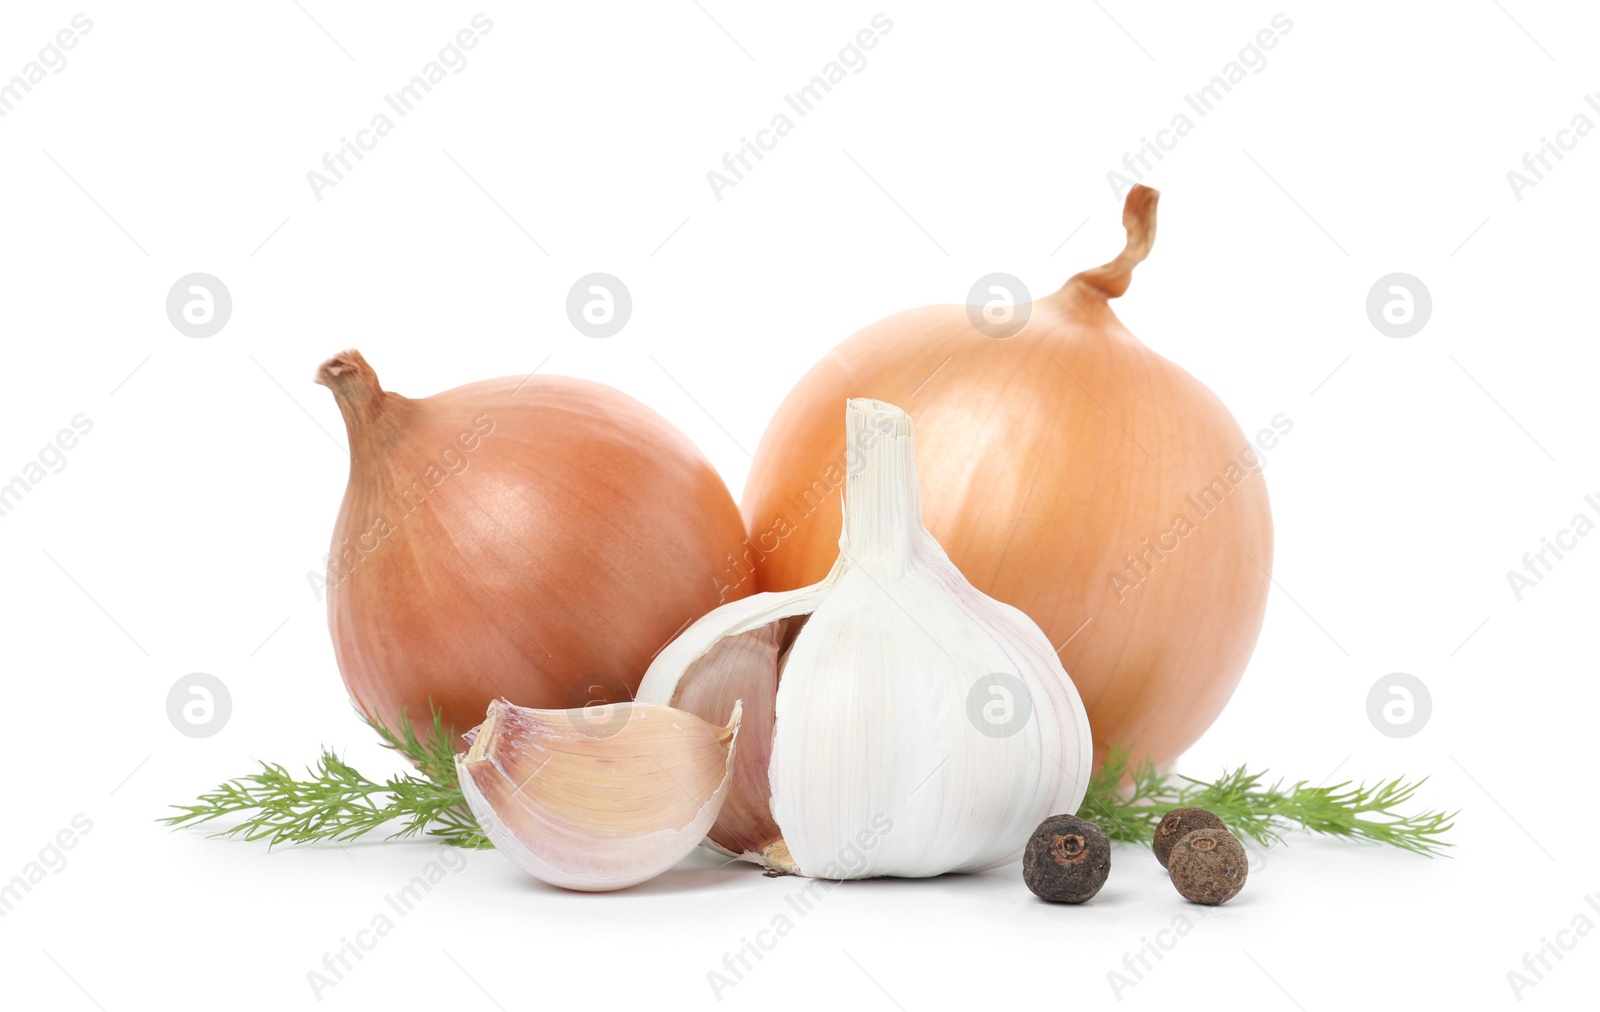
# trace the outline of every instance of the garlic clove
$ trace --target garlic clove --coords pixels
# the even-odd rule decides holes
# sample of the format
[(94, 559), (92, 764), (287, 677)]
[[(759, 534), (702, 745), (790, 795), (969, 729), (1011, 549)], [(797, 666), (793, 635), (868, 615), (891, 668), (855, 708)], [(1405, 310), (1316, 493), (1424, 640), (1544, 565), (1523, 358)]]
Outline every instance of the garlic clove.
[(731, 786), (742, 707), (735, 699), (728, 724), (720, 727), (682, 710), (633, 702), (566, 710), (531, 709), (498, 700), (490, 703), (484, 723), (471, 733), (469, 750), (455, 757), (459, 781), (472, 812), (496, 847), (526, 873), (553, 885), (581, 891), (608, 891), (635, 885), (669, 869), (701, 842), (721, 811)]
[(672, 705), (693, 713), (726, 712), (733, 700), (748, 700), (741, 723), (748, 731), (735, 759), (729, 796), (709, 834), (708, 843), (728, 857), (758, 854), (781, 835), (772, 819), (767, 799), (767, 768), (771, 754), (774, 703), (777, 687), (777, 665), (786, 622), (782, 620), (721, 640), (692, 666), (693, 676), (685, 681)]
[(771, 816), (768, 769), (774, 733), (774, 705), (785, 653), (821, 597), (821, 585), (792, 592), (761, 595), (731, 603), (713, 612), (716, 621), (698, 620), (658, 654), (639, 689), (639, 700), (676, 707), (702, 716), (726, 712), (735, 700), (743, 700), (745, 735), (734, 763), (733, 781), (728, 801), (708, 834), (707, 845), (724, 855), (754, 862), (776, 871), (794, 872), (785, 853), (769, 856), (772, 846), (781, 842), (781, 834)]

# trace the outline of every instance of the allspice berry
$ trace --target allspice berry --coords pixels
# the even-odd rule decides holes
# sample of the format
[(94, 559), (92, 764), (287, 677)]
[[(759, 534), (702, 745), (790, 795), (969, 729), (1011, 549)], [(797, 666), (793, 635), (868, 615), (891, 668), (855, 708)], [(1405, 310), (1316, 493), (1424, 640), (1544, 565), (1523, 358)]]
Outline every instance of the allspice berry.
[(1205, 905), (1219, 905), (1236, 896), (1247, 880), (1248, 856), (1242, 844), (1225, 829), (1201, 829), (1185, 834), (1171, 850), (1168, 867), (1171, 880), (1179, 893), (1192, 902)]
[(1110, 873), (1110, 842), (1106, 834), (1095, 825), (1071, 815), (1056, 815), (1045, 820), (1031, 836), (1024, 852), (1023, 869), (1026, 885), (1037, 895), (1048, 902), (1081, 903), (1093, 897), (1101, 888)]
[(1155, 856), (1164, 868), (1168, 867), (1170, 854), (1174, 846), (1188, 833), (1200, 829), (1212, 829), (1227, 830), (1226, 825), (1221, 819), (1209, 811), (1201, 808), (1186, 807), (1170, 810), (1155, 830), (1152, 845)]

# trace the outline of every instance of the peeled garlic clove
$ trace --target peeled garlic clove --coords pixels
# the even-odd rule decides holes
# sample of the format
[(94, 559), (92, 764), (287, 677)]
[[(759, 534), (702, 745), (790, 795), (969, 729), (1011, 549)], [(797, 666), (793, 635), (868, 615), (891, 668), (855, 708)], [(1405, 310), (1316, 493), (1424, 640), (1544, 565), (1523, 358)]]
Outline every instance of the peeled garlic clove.
[(734, 700), (728, 725), (719, 727), (683, 710), (637, 703), (622, 703), (567, 710), (531, 709), (500, 700), (491, 703), (484, 723), (473, 731), (469, 749), (455, 758), (460, 785), (472, 811), (493, 844), (524, 872), (553, 885), (581, 891), (611, 891), (640, 883), (670, 868), (700, 843), (724, 806), (733, 776), (735, 748), (743, 708)]
[(641, 685), (639, 699), (707, 714), (736, 694), (752, 705), (751, 752), (768, 751), (764, 772), (753, 758), (736, 769), (733, 797), (709, 836), (721, 849), (775, 870), (827, 878), (918, 877), (991, 868), (1019, 858), (1032, 830), (1048, 815), (1075, 811), (1083, 800), (1092, 764), (1090, 729), (1083, 705), (1048, 638), (1026, 615), (975, 590), (922, 525), (910, 416), (878, 401), (850, 400), (845, 417), (852, 462), (846, 478), (840, 556), (824, 581), (797, 591), (763, 594), (719, 608), (693, 625), (655, 658)]

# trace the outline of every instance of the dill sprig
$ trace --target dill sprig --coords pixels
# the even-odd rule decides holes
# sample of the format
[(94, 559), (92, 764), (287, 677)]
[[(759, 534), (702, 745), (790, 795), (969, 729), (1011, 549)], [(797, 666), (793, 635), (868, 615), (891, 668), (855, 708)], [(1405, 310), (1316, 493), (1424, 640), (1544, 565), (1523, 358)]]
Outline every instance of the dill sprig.
[[(443, 729), (442, 713), (434, 708), (432, 736), (424, 743), (402, 712), (399, 733), (363, 715), (384, 746), (407, 758), (416, 770), (378, 782), (363, 775), (327, 749), (302, 779), (280, 765), (262, 762), (260, 772), (225, 782), (159, 821), (177, 827), (242, 816), (241, 820), (213, 835), (280, 843), (353, 840), (390, 823), (400, 824), (388, 840), (425, 835), (451, 845), (479, 849), (492, 846), (468, 808), (457, 779), (453, 751)], [(1212, 782), (1158, 771), (1149, 760), (1133, 765), (1125, 747), (1113, 746), (1101, 768), (1093, 776), (1078, 815), (1098, 825), (1111, 839), (1149, 844), (1161, 819), (1172, 808), (1190, 806), (1211, 810), (1236, 833), (1263, 844), (1278, 842), (1281, 833), (1295, 830), (1378, 843), (1431, 856), (1452, 845), (1441, 838), (1452, 828), (1455, 814), (1431, 809), (1411, 816), (1400, 813), (1427, 780), (1391, 779), (1372, 786), (1344, 782), (1330, 786), (1265, 784), (1265, 774), (1239, 766)]]
[(327, 748), (302, 779), (281, 765), (261, 761), (261, 771), (222, 783), (214, 790), (201, 794), (195, 804), (170, 806), (180, 813), (157, 820), (175, 828), (240, 816), (244, 818), (212, 835), (268, 841), (269, 845), (318, 841), (349, 841), (392, 823), (400, 824), (387, 838), (402, 839), (424, 834), (447, 844), (467, 848), (486, 848), (491, 846), (467, 806), (457, 780), (453, 752), (444, 731), (441, 710), (433, 708), (433, 736), (424, 743), (402, 710), (399, 733), (364, 715), (362, 719), (379, 735), (382, 744), (413, 762), (416, 770), (377, 781), (365, 776)]
[(1165, 812), (1178, 807), (1203, 807), (1221, 818), (1232, 831), (1266, 845), (1277, 841), (1282, 832), (1293, 830), (1373, 842), (1431, 856), (1452, 845), (1441, 837), (1452, 828), (1456, 813), (1434, 810), (1408, 815), (1399, 812), (1426, 781), (1397, 778), (1372, 785), (1343, 782), (1330, 786), (1313, 786), (1302, 780), (1285, 789), (1282, 780), (1265, 785), (1265, 771), (1252, 773), (1243, 765), (1210, 782), (1175, 774), (1160, 773), (1149, 760), (1133, 765), (1125, 748), (1112, 747), (1103, 766), (1093, 775), (1079, 816), (1096, 823), (1112, 839), (1149, 844)]

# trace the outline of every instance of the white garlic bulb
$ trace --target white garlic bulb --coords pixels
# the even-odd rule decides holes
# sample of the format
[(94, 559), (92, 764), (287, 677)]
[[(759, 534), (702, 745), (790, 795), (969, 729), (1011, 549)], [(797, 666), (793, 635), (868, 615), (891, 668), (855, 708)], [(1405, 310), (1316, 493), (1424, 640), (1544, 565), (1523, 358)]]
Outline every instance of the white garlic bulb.
[(1018, 859), (1034, 827), (1048, 816), (1078, 810), (1092, 767), (1092, 742), (1085, 710), (1051, 643), (1028, 616), (975, 590), (922, 525), (911, 420), (903, 410), (881, 402), (856, 398), (846, 405), (847, 465), (840, 557), (824, 581), (798, 591), (761, 594), (717, 608), (694, 624), (656, 656), (637, 698), (715, 719), (743, 699), (743, 726), (730, 795), (708, 837), (715, 848), (774, 870), (825, 878), (914, 877), (982, 870)]

